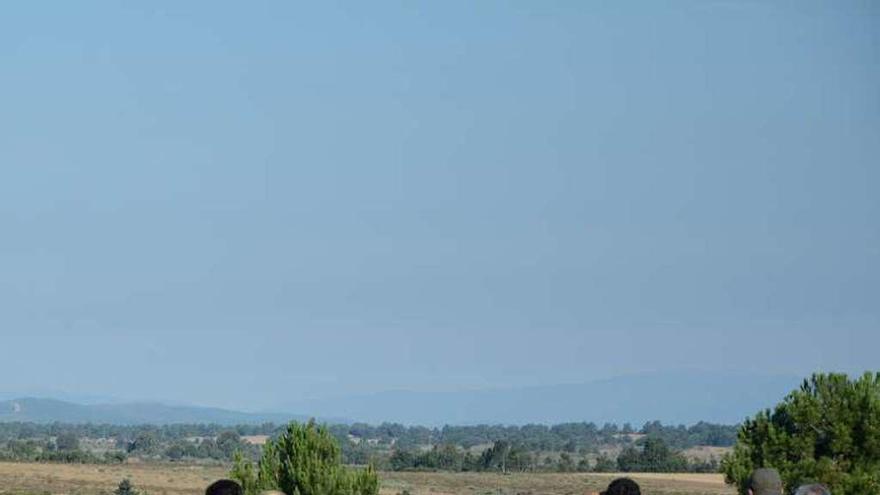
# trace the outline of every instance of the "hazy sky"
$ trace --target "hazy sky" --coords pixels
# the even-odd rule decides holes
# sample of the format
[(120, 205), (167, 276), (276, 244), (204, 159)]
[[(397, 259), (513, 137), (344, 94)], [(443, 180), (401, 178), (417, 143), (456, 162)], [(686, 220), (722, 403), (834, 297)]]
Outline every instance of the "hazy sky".
[(435, 390), (577, 382), (625, 374), (686, 368), (804, 374), (817, 369), (880, 369), (880, 4), (873, 2), (344, 2), (168, 2), (12, 2), (3, 4), (0, 21), (0, 392), (50, 391), (167, 400), (259, 409), (302, 397), (398, 389)]

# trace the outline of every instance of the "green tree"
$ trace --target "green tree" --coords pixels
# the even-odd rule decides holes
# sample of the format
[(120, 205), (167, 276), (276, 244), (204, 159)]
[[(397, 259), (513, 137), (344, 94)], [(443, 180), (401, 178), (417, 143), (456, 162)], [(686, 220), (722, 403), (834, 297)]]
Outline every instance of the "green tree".
[(617, 457), (617, 470), (624, 472), (635, 472), (644, 471), (642, 464), (642, 459), (641, 452), (635, 447), (631, 446), (624, 449)]
[(646, 472), (679, 472), (687, 470), (687, 461), (681, 454), (670, 449), (662, 439), (649, 437), (645, 440), (642, 452), (643, 464)]
[(880, 373), (866, 373), (860, 379), (851, 380), (844, 374), (815, 374), (773, 409), (760, 412), (742, 425), (734, 451), (722, 460), (722, 469), (728, 483), (735, 484), (743, 495), (747, 493), (746, 482), (750, 472), (757, 467), (772, 467), (779, 470), (787, 489), (791, 490), (802, 482), (817, 481), (828, 485), (834, 495), (880, 495)]
[(7, 444), (7, 448), (11, 451), (13, 459), (18, 460), (33, 460), (37, 455), (38, 451), (36, 442), (32, 440), (28, 441), (22, 440), (10, 440)]
[(574, 461), (571, 456), (568, 452), (562, 452), (559, 459), (557, 463), (557, 471), (562, 472), (571, 472), (575, 470), (575, 465)]
[(505, 473), (507, 472), (507, 462), (509, 454), (510, 454), (511, 446), (507, 441), (499, 440), (494, 443), (493, 446), (485, 450), (481, 456), (480, 464), (483, 470), (493, 470), (497, 469)]
[(435, 446), (432, 450), (432, 456), (434, 459), (434, 468), (452, 471), (460, 471), (463, 465), (464, 455), (456, 446), (449, 444), (445, 444), (441, 446)]
[(594, 472), (604, 473), (605, 472), (612, 472), (616, 470), (617, 466), (613, 459), (604, 454), (600, 454), (597, 459), (593, 469)]
[(177, 461), (183, 458), (188, 455), (188, 446), (185, 442), (179, 441), (170, 445), (165, 451), (165, 456), (169, 459), (173, 461)]
[(158, 448), (160, 443), (155, 433), (151, 431), (145, 431), (138, 433), (134, 440), (128, 444), (126, 449), (128, 453), (147, 454), (151, 454)]
[(231, 459), (236, 451), (242, 450), (243, 445), (240, 436), (236, 431), (227, 430), (221, 433), (218, 436), (216, 440), (216, 445), (220, 452), (224, 455), (226, 459)]
[(415, 463), (415, 455), (411, 452), (407, 450), (395, 450), (390, 457), (390, 465), (392, 470), (397, 471), (414, 468)]
[(256, 466), (237, 453), (230, 476), (240, 482), (247, 495), (254, 495), (263, 490), (279, 490), (288, 495), (378, 495), (378, 476), (371, 466), (364, 469), (349, 469), (342, 465), (341, 451), (337, 441), (324, 426), (318, 426), (313, 420), (306, 424), (290, 423), (285, 431), (277, 440), (267, 442)]
[(57, 449), (63, 451), (74, 451), (79, 449), (79, 439), (75, 433), (69, 432), (64, 432), (59, 434), (56, 438), (56, 443)]
[(663, 439), (649, 436), (643, 443), (641, 449), (634, 447), (628, 447), (621, 452), (617, 459), (618, 469), (623, 472), (682, 472), (687, 470), (688, 466), (687, 460), (679, 453), (669, 448)]
[(518, 471), (522, 472), (533, 469), (534, 462), (534, 457), (525, 449), (520, 445), (515, 445), (510, 448), (507, 457), (506, 466), (508, 470)]

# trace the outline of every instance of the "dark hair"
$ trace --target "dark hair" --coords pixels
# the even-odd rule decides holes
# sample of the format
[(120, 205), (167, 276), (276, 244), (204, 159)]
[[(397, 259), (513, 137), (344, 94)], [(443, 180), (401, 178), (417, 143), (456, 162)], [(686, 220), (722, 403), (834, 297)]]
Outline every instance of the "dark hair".
[(242, 495), (243, 493), (242, 487), (234, 481), (227, 479), (222, 479), (210, 484), (206, 490), (205, 495)]
[(813, 484), (809, 485), (803, 485), (798, 488), (795, 495), (830, 495), (828, 488), (821, 484)]
[(607, 489), (604, 493), (607, 495), (641, 495), (639, 486), (636, 482), (629, 478), (617, 478), (610, 483)]

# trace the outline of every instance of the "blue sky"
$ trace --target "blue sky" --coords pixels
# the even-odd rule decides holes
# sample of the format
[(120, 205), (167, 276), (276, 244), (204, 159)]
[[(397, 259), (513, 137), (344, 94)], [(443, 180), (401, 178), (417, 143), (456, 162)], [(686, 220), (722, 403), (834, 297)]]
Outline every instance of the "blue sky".
[(687, 369), (785, 374), (880, 368), (880, 171), (880, 10), (875, 2), (448, 2), (365, 3), (99, 2), (6, 4), (0, 17), (0, 132), (0, 389), (12, 392), (55, 391), (264, 409), (302, 397), (363, 393), (391, 389), (440, 390), (579, 382), (628, 374)]

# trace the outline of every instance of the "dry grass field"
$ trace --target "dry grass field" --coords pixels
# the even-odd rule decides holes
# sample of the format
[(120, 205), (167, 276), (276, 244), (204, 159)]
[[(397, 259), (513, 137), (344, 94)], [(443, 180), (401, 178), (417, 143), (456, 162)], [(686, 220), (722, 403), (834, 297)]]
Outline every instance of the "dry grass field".
[(0, 464), (0, 494), (88, 494), (111, 493), (123, 478), (129, 478), (138, 490), (146, 491), (148, 495), (178, 495), (203, 493), (204, 488), (212, 481), (225, 476), (228, 470), (217, 466), (136, 464), (106, 465), (52, 464), (24, 463), (4, 463)]
[[(611, 474), (585, 474), (535, 473), (506, 475), (485, 473), (436, 473), (397, 472), (382, 474), (382, 495), (392, 495), (407, 490), (414, 495), (583, 495), (600, 491), (616, 476)], [(644, 494), (681, 495), (734, 495), (736, 491), (724, 485), (722, 475), (706, 474), (646, 474), (628, 474), (639, 483)]]
[[(131, 479), (136, 488), (150, 495), (198, 495), (211, 482), (226, 475), (227, 470), (223, 467), (175, 464), (73, 465), (63, 464), (0, 463), (0, 495), (49, 494), (93, 495), (110, 493), (123, 478)], [(603, 474), (515, 474), (507, 475), (480, 473), (398, 473), (381, 473), (382, 495), (395, 495), (406, 490), (415, 495), (585, 495), (602, 489), (615, 476)], [(641, 484), (645, 494), (678, 495), (733, 495), (735, 491), (724, 485), (720, 475), (680, 474), (637, 474), (631, 476)]]

